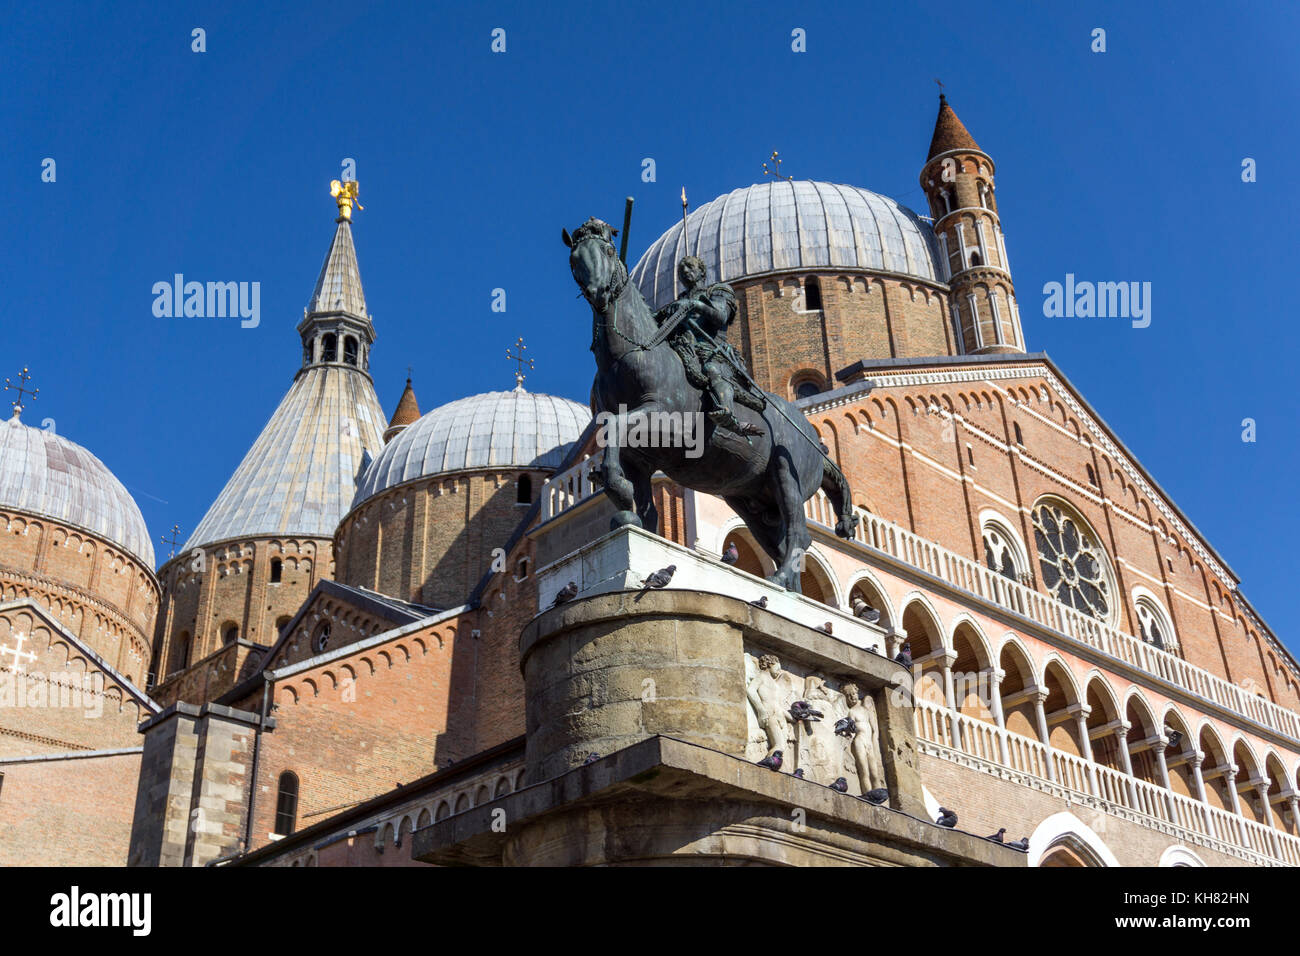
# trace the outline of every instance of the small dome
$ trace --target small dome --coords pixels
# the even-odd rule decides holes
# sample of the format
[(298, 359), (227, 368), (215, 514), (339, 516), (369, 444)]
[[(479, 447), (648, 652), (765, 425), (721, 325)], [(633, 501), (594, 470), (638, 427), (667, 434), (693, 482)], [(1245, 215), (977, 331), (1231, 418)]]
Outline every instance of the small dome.
[(394, 486), (426, 476), (472, 469), (558, 468), (571, 446), (580, 436), (592, 417), (587, 407), (569, 399), (520, 390), (484, 393), (454, 401), (428, 412), (393, 438), (364, 473), (352, 507)]
[(816, 268), (898, 273), (931, 281), (939, 281), (938, 253), (932, 227), (893, 199), (853, 186), (803, 181), (769, 181), (736, 190), (699, 207), (689, 215), (686, 225), (688, 242), (682, 242), (683, 224), (675, 224), (650, 246), (630, 274), (650, 306), (657, 309), (672, 301), (678, 294), (675, 267), (681, 257), (690, 253), (704, 259), (709, 281), (726, 281), (773, 272)]
[(83, 529), (127, 551), (152, 571), (155, 559), (149, 532), (136, 502), (110, 470), (91, 452), (49, 430), (25, 426), (16, 416), (0, 426), (0, 506), (40, 516)]

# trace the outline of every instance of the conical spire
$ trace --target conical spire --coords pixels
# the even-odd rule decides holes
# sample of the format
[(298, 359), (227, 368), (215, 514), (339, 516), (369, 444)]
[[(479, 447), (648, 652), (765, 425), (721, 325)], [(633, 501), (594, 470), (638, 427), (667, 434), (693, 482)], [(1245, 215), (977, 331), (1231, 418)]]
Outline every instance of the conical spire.
[(298, 326), (304, 345), (303, 363), (290, 388), (233, 475), (193, 532), (183, 551), (229, 539), (288, 535), (301, 537), (330, 538), (350, 504), (366, 460), (380, 449), (385, 419), (367, 371), (369, 352), (375, 336), (366, 308), (349, 221), (341, 214), (306, 314)]
[(365, 299), (349, 221), (340, 221), (320, 273), (307, 309), (308, 315), (343, 313), (365, 320), (367, 316)]
[(408, 376), (404, 391), (384, 433), (383, 439), (386, 444), (406, 427), (412, 424), (419, 419), (421, 415), (410, 377)]
[(927, 161), (942, 153), (959, 149), (970, 149), (980, 151), (975, 141), (947, 101), (945, 94), (940, 94), (940, 106), (928, 154)]

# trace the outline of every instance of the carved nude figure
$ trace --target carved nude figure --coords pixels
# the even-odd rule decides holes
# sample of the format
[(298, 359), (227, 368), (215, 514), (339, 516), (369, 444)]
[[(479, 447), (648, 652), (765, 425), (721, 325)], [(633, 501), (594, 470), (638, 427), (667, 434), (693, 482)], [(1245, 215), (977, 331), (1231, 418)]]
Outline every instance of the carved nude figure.
[(881, 758), (878, 725), (874, 698), (869, 694), (863, 695), (856, 683), (846, 683), (842, 689), (848, 705), (848, 716), (853, 720), (856, 730), (849, 744), (863, 793), (886, 786), (885, 776)]
[(754, 710), (759, 725), (767, 735), (769, 756), (775, 750), (788, 748), (790, 739), (790, 725), (786, 711), (789, 703), (787, 690), (788, 676), (783, 672), (778, 658), (772, 654), (764, 654), (759, 659), (757, 673), (747, 686), (747, 697)]

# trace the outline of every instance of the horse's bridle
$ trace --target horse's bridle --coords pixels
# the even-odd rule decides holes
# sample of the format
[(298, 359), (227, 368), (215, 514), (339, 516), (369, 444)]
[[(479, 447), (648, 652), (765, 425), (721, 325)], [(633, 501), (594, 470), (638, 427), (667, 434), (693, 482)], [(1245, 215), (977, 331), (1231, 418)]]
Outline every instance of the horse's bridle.
[[(649, 350), (649, 343), (640, 342), (623, 332), (618, 325), (618, 301), (630, 280), (630, 273), (620, 259), (618, 265), (622, 267), (624, 275), (620, 281), (612, 282), (607, 295), (607, 300), (610, 311), (608, 323), (613, 333), (640, 350)], [(615, 257), (613, 245), (601, 236), (593, 234), (582, 238), (579, 243), (594, 240), (602, 242), (606, 250), (607, 257)], [(595, 348), (597, 336), (597, 319), (599, 315), (593, 304), (593, 333), (592, 348)], [(614, 274), (617, 275), (617, 267)]]

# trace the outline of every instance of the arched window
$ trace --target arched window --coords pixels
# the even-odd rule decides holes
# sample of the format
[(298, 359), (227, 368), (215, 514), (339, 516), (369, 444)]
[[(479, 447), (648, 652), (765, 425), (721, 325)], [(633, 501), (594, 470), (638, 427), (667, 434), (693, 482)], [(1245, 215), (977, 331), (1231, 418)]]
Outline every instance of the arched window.
[(821, 311), (823, 307), (820, 285), (818, 279), (814, 276), (810, 276), (805, 281), (805, 307), (806, 311)]
[(270, 583), (280, 583), (282, 578), (282, 560), (278, 557), (272, 559), (270, 565)]
[(304, 342), (304, 364), (309, 364), (312, 362), (314, 355), (314, 350), (315, 340), (314, 338)]
[(982, 259), (978, 251), (972, 251), (970, 255), (970, 268), (974, 268), (983, 265)]
[(1177, 644), (1170, 617), (1161, 603), (1151, 592), (1139, 587), (1134, 589), (1134, 598), (1136, 617), (1140, 636), (1143, 641), (1162, 650), (1172, 651)]
[(337, 361), (337, 336), (332, 333), (324, 335), (323, 339), (322, 362), (333, 362)]
[(352, 336), (348, 336), (344, 338), (344, 362), (353, 366), (357, 365), (358, 353), (358, 344), (356, 338)]
[(1013, 424), (1016, 445), (1025, 445), (1020, 424), (1018, 422)]
[(188, 631), (182, 631), (177, 640), (173, 658), (172, 671), (178, 671), (185, 669), (190, 664), (191, 637)]
[(1104, 622), (1110, 622), (1114, 612), (1114, 587), (1107, 558), (1095, 535), (1083, 520), (1063, 503), (1055, 499), (1048, 499), (1037, 504), (1032, 513), (1035, 542), (1044, 586), (1048, 593), (1059, 601)]
[(275, 622), (275, 626), (277, 633), (282, 632), (284, 628), (291, 620), (290, 616), (286, 615), (279, 616)]
[(318, 653), (324, 652), (329, 646), (331, 630), (331, 626), (329, 622), (322, 622), (317, 629), (312, 644), (313, 650)]
[(1018, 536), (1011, 532), (1009, 525), (992, 511), (981, 515), (982, 539), (986, 566), (1012, 581), (1023, 582), (1027, 577), (1027, 564), (1025, 552)]
[(816, 382), (806, 380), (795, 385), (795, 395), (797, 399), (801, 399), (810, 397), (819, 394), (821, 389)]
[(296, 774), (290, 771), (284, 771), (279, 778), (274, 831), (278, 835), (287, 836), (293, 833), (295, 828), (299, 791), (299, 782)]
[(521, 504), (531, 504), (532, 500), (532, 485), (531, 476), (524, 474), (518, 477), (516, 484), (516, 503)]
[(222, 634), (223, 644), (228, 645), (233, 643), (238, 639), (239, 633), (239, 629), (237, 625), (229, 621), (222, 629)]
[(1095, 486), (1099, 486), (1097, 480), (1096, 473), (1092, 465), (1088, 464), (1086, 467), (1089, 483)]

